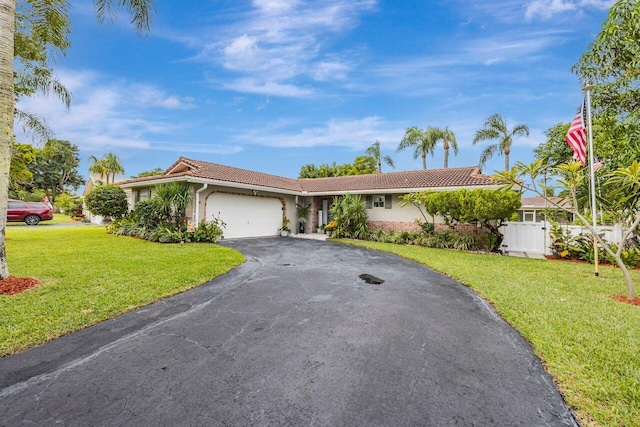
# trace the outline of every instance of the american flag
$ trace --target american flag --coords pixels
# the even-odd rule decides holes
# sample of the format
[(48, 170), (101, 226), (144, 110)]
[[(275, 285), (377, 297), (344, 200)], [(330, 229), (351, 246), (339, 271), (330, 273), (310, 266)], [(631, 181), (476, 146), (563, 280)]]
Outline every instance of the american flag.
[(583, 102), (578, 113), (575, 117), (566, 136), (566, 140), (567, 142), (574, 152), (574, 159), (578, 159), (584, 166), (586, 162), (586, 140), (585, 113), (585, 103)]

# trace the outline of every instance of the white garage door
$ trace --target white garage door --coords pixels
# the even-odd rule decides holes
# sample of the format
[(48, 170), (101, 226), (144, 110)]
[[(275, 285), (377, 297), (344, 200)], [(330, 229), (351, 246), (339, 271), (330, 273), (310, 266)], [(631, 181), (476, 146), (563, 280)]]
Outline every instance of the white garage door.
[(228, 238), (271, 236), (278, 234), (278, 228), (282, 226), (282, 203), (279, 199), (238, 195), (218, 194), (213, 193), (207, 199), (206, 211), (208, 221), (217, 216), (220, 211), (220, 217), (226, 224), (223, 237)]

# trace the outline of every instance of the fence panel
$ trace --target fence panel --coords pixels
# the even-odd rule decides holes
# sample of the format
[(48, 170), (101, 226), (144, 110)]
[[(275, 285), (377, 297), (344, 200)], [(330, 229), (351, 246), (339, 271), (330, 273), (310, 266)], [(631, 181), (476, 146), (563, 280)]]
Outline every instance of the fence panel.
[[(544, 255), (551, 255), (551, 250), (550, 225), (544, 222), (540, 223), (526, 222), (507, 222), (501, 230), (504, 235), (504, 240), (502, 245), (503, 249), (506, 253), (513, 252), (520, 252), (529, 254)], [(622, 241), (623, 229), (620, 223), (612, 226), (598, 226), (597, 229), (607, 242), (619, 244)], [(563, 228), (569, 230), (572, 236), (577, 236), (581, 234), (590, 234), (589, 229), (585, 227), (574, 225), (562, 225)]]

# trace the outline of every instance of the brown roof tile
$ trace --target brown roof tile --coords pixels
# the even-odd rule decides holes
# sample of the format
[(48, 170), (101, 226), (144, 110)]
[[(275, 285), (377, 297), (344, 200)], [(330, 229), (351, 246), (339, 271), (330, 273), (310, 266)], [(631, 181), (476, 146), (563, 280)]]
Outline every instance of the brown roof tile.
[[(324, 178), (306, 179), (293, 179), (222, 165), (185, 158), (181, 157), (160, 176), (148, 177), (129, 180), (125, 184), (150, 181), (167, 178), (186, 176), (234, 183), (238, 183), (299, 192), (305, 191), (309, 193), (328, 192), (344, 193), (350, 191), (437, 188), (495, 185), (490, 176), (482, 175), (478, 167), (421, 170), (387, 173)], [(186, 166), (187, 170), (179, 168), (181, 164)], [(180, 170), (176, 173), (169, 173), (173, 170)]]
[(542, 197), (538, 196), (536, 197), (523, 197), (521, 200), (522, 204), (522, 208), (534, 208), (538, 207), (542, 208), (547, 207), (554, 207), (554, 203), (561, 206), (566, 207), (571, 207), (571, 203), (569, 199), (558, 197), (549, 197), (550, 202), (546, 200)]
[(339, 192), (354, 191), (377, 190), (406, 189), (477, 186), (496, 185), (489, 176), (481, 175), (478, 167), (439, 169), (431, 170), (421, 170), (376, 174), (326, 178), (304, 179), (299, 180), (306, 191), (311, 192), (327, 192), (334, 191)]

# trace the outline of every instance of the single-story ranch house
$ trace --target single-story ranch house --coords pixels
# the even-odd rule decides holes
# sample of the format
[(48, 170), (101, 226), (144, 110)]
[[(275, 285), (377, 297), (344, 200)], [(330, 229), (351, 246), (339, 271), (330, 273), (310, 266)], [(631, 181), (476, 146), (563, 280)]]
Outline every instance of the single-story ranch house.
[(414, 220), (422, 216), (414, 206), (399, 206), (399, 197), (405, 194), (425, 190), (440, 191), (467, 188), (499, 189), (489, 176), (482, 175), (478, 167), (470, 167), (385, 173), (312, 179), (293, 179), (196, 160), (181, 157), (161, 175), (128, 180), (118, 183), (128, 195), (130, 209), (136, 202), (152, 197), (154, 185), (175, 181), (190, 183), (193, 194), (193, 202), (187, 213), (192, 221), (210, 220), (217, 216), (227, 224), (224, 233), (225, 238), (255, 237), (276, 235), (284, 215), (291, 220), (291, 228), (295, 229), (298, 222), (296, 204), (310, 204), (311, 213), (304, 226), (307, 233), (328, 222), (328, 209), (334, 197), (349, 194), (359, 194), (366, 203), (368, 219), (372, 229), (395, 230), (418, 230)]

